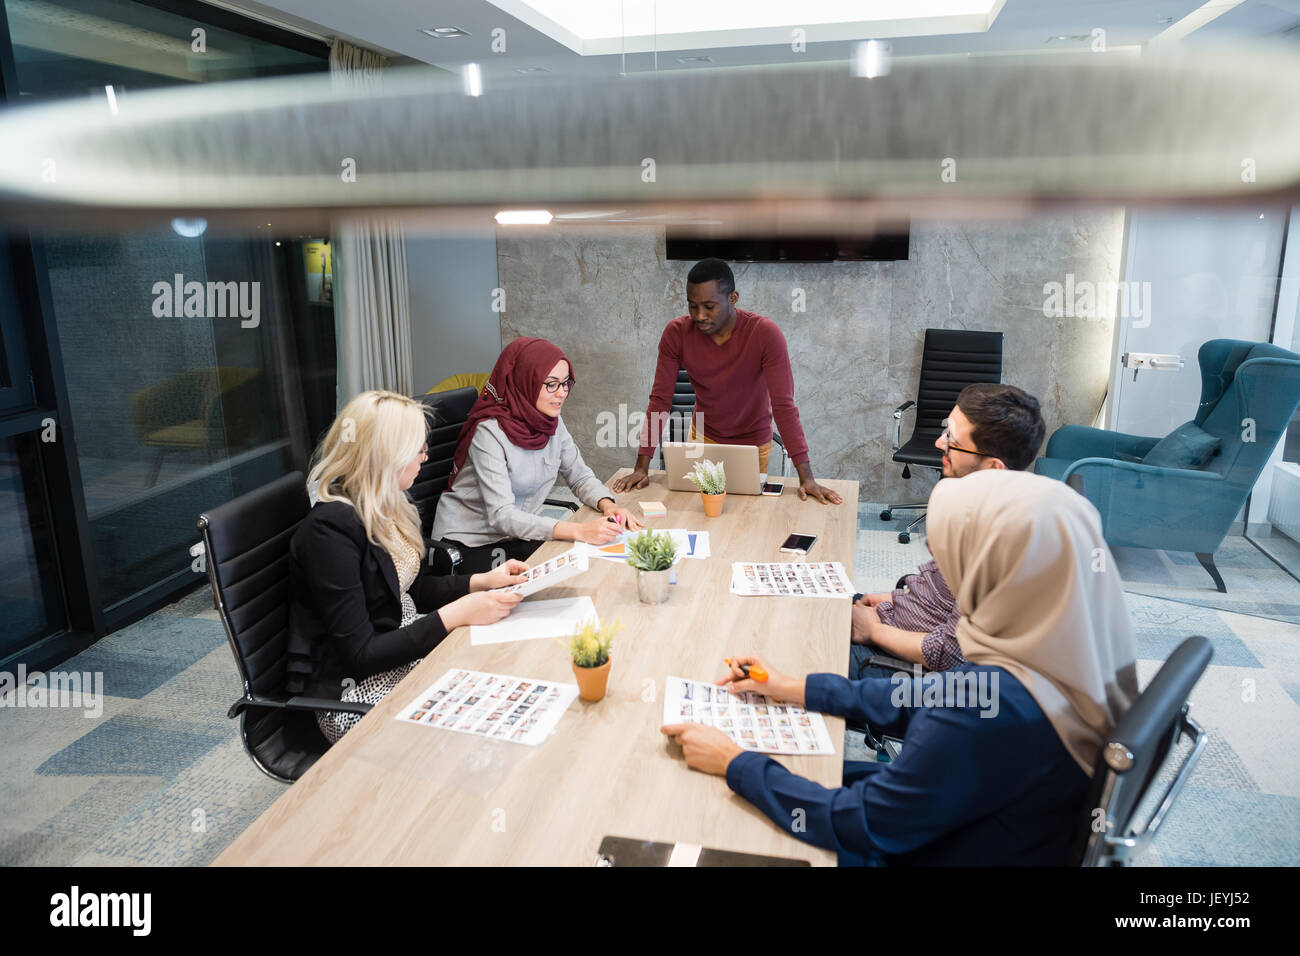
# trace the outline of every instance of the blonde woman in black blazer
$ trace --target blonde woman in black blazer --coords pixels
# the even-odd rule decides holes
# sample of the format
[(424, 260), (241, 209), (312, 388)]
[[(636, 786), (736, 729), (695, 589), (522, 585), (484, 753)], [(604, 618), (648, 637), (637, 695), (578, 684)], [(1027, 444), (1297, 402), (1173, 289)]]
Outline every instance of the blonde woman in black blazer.
[[(291, 602), (285, 688), (289, 693), (376, 703), (458, 625), (493, 623), (505, 617), (521, 597), (493, 590), (521, 581), (527, 565), (514, 559), (487, 573), (438, 577), (423, 560), (425, 552), (417, 511), (406, 493), (427, 456), (425, 410), (418, 402), (394, 392), (372, 391), (356, 396), (340, 413), (317, 452), (307, 488), (318, 500), (292, 538), (290, 553)], [(359, 720), (358, 715), (335, 712), (317, 716), (323, 734), (333, 743)]]

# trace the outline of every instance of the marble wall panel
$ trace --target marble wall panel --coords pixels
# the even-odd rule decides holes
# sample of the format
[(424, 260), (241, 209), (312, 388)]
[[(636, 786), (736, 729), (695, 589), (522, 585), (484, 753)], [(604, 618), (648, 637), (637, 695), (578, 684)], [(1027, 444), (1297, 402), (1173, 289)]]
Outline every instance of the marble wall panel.
[[(934, 478), (919, 472), (902, 481), (901, 467), (891, 462), (892, 409), (916, 394), (925, 328), (1001, 330), (1005, 333), (1003, 378), (1039, 396), (1049, 432), (1066, 423), (1091, 423), (1106, 391), (1113, 327), (1111, 319), (1045, 318), (1043, 284), (1055, 281), (1116, 281), (1119, 275), (1124, 216), (1121, 209), (1096, 209), (1023, 221), (980, 223), (917, 223), (912, 227), (910, 259), (898, 262), (736, 263), (739, 306), (769, 316), (781, 326), (789, 347), (801, 416), (818, 476), (858, 479), (862, 501), (926, 498)], [(590, 233), (498, 231), (498, 276), (506, 293), (501, 342), (523, 335), (543, 336), (562, 346), (574, 362), (578, 383), (565, 409), (565, 421), (592, 467), (603, 477), (634, 460), (635, 448), (601, 441), (600, 425), (645, 408), (663, 325), (685, 311), (685, 277), (691, 263), (665, 260), (662, 229), (631, 226)], [(794, 311), (800, 289), (806, 311)]]

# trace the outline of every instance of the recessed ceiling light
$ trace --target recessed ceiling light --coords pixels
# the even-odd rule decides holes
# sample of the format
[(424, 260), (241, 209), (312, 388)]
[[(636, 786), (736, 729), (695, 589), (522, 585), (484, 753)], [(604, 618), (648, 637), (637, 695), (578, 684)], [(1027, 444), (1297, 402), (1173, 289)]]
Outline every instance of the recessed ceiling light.
[(855, 46), (853, 72), (855, 76), (874, 78), (886, 75), (890, 72), (890, 55), (892, 47), (889, 43), (870, 39)]
[(531, 67), (515, 68), (515, 72), (522, 74), (550, 72), (547, 68), (535, 66)]
[(498, 224), (503, 225), (549, 224), (553, 218), (551, 213), (546, 210), (504, 210), (497, 213), (494, 217)]
[(677, 57), (676, 61), (681, 64), (705, 64), (714, 62), (710, 56), (686, 56), (684, 57)]
[(469, 37), (471, 34), (462, 29), (454, 27), (437, 27), (424, 29), (423, 28), (422, 32), (434, 38), (441, 39)]
[(186, 238), (197, 238), (204, 233), (207, 223), (204, 218), (175, 218), (171, 223), (173, 230), (179, 235)]

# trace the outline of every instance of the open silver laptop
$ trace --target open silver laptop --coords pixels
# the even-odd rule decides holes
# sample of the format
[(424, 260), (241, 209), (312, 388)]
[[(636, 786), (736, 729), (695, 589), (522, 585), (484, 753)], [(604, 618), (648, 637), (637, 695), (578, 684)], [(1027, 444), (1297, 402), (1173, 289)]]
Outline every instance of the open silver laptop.
[(761, 482), (758, 467), (758, 448), (752, 445), (741, 445), (663, 442), (663, 453), (669, 491), (697, 491), (696, 486), (684, 477), (693, 471), (695, 463), (704, 460), (723, 463), (725, 471), (727, 493), (747, 495), (761, 495)]

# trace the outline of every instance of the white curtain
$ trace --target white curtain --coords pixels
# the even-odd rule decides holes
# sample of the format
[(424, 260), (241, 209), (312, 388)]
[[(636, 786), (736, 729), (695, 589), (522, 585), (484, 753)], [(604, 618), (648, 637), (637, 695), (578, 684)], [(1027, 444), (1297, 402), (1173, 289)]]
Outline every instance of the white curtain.
[[(413, 390), (409, 294), (403, 228), (394, 218), (341, 216), (332, 218), (332, 241), (334, 257), (334, 304), (337, 351), (337, 403), (339, 408), (360, 392), (372, 389), (388, 389), (408, 396)], [(382, 88), (383, 70), (390, 64), (386, 57), (336, 39), (333, 43), (329, 62), (334, 88), (370, 91)]]

